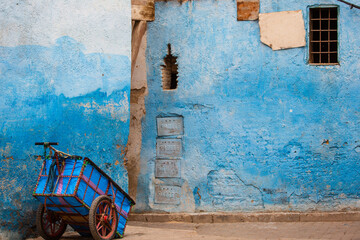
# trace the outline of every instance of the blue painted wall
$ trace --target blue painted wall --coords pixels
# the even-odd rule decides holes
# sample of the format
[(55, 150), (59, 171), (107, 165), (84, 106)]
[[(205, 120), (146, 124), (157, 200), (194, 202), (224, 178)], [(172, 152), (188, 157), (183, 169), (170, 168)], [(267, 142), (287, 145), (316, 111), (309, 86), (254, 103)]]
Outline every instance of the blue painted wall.
[[(35, 159), (34, 155), (43, 153), (43, 147), (34, 146), (35, 141), (54, 141), (59, 142), (58, 149), (77, 155), (87, 156), (113, 177), (127, 191), (127, 173), (124, 167), (124, 156), (129, 130), (130, 62), (128, 56), (123, 56), (97, 53), (91, 54), (84, 54), (81, 50), (79, 43), (68, 37), (62, 37), (54, 47), (29, 46), (9, 47), (0, 47), (1, 91), (3, 95), (0, 107), (1, 119), (0, 144), (1, 155), (0, 168), (1, 206), (0, 217), (3, 227), (16, 230), (23, 225), (25, 230), (34, 221), (32, 214), (38, 203), (32, 196), (33, 191), (42, 162)], [(114, 77), (118, 81), (111, 81)]]
[[(274, 51), (260, 42), (260, 29), (257, 21), (236, 21), (236, 1), (220, 0), (187, 1), (181, 4), (176, 1), (156, 2), (156, 20), (148, 24), (147, 50), (148, 80), (149, 94), (146, 98), (146, 116), (143, 122), (143, 133), (141, 161), (137, 200), (137, 210), (168, 211), (295, 211), (355, 209), (360, 207), (360, 180), (359, 176), (360, 142), (359, 116), (360, 96), (360, 12), (336, 1), (261, 0), (261, 13), (302, 9), (307, 32), (309, 19), (308, 6), (316, 4), (339, 4), (339, 66), (310, 66), (307, 62), (308, 47)], [(156, 179), (154, 175), (156, 152), (156, 116), (180, 114), (184, 117), (183, 155), (180, 179)], [(172, 47), (172, 54), (178, 57), (178, 89), (173, 91), (162, 91), (161, 66), (166, 55), (168, 42)], [(180, 205), (154, 203), (154, 184), (181, 186)]]
[[(59, 142), (57, 149), (74, 154), (88, 157), (107, 173), (126, 191), (128, 181), (125, 166), (125, 150), (129, 133), (131, 65), (130, 61), (131, 37), (130, 1), (122, 1), (127, 7), (121, 8), (121, 12), (116, 12), (114, 4), (111, 11), (105, 7), (111, 0), (103, 1), (103, 10), (108, 11), (109, 17), (113, 12), (124, 18), (117, 30), (123, 37), (118, 39), (116, 30), (104, 40), (102, 34), (98, 36), (99, 45), (91, 39), (91, 33), (82, 28), (77, 30), (86, 41), (75, 40), (72, 36), (59, 36), (53, 44), (44, 44), (47, 35), (55, 36), (62, 32), (61, 25), (69, 29), (81, 23), (52, 25), (52, 32), (48, 32), (34, 23), (33, 28), (27, 32), (18, 32), (19, 37), (9, 30), (8, 34), (13, 37), (15, 46), (11, 46), (2, 37), (0, 47), (0, 172), (0, 239), (20, 239), (33, 232), (35, 223), (34, 213), (39, 203), (32, 195), (42, 162), (35, 157), (45, 152), (41, 146), (34, 146), (34, 142), (45, 141)], [(0, 14), (3, 26), (10, 27), (2, 17), (7, 14), (9, 20), (16, 11), (10, 11), (18, 5), (12, 2), (12, 8), (3, 8)], [(109, 28), (105, 23), (106, 15), (98, 17), (97, 25), (92, 25), (91, 30), (99, 27), (103, 30)], [(70, 11), (54, 5), (51, 11)], [(16, 27), (29, 24), (16, 17), (19, 22)], [(78, 19), (87, 15), (79, 11), (74, 11), (81, 16), (73, 16)], [(101, 44), (105, 44), (105, 52), (100, 50)], [(71, 5), (71, 1), (61, 1), (60, 5), (66, 2)], [(32, 41), (39, 42), (39, 44), (28, 44)], [(114, 45), (109, 41), (116, 38)], [(34, 8), (41, 6), (33, 3)], [(25, 9), (23, 15), (29, 14)], [(42, 30), (43, 34), (37, 34)], [(65, 18), (69, 15), (63, 14)], [(54, 14), (49, 15), (54, 18)]]

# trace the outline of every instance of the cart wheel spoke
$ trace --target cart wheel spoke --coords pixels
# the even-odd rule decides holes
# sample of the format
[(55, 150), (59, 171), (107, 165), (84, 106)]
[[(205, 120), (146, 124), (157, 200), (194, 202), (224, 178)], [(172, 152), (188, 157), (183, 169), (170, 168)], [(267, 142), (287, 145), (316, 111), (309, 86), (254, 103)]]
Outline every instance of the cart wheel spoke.
[(110, 217), (111, 216), (112, 208), (113, 207), (109, 207), (108, 216)]
[(54, 235), (57, 231), (56, 224), (53, 224), (53, 233)]
[(47, 229), (49, 227), (50, 223), (51, 222), (46, 221), (45, 223), (44, 221), (44, 228)]
[(97, 229), (99, 233), (101, 231), (99, 230), (103, 228), (103, 225), (100, 223), (102, 222), (99, 223)]
[(113, 216), (113, 212), (114, 210), (111, 206), (110, 209), (108, 218), (110, 222), (110, 218), (111, 220)]
[(102, 228), (102, 235), (105, 236), (106, 236), (106, 228)]
[(100, 214), (102, 214), (102, 205), (100, 204), (98, 208), (99, 215)]
[(52, 236), (54, 233), (54, 228), (53, 224), (50, 224), (50, 232)]
[(101, 221), (99, 221), (96, 227), (99, 231), (100, 224), (101, 226)]
[(105, 224), (105, 228), (109, 230), (111, 233), (112, 230), (111, 225), (107, 223)]
[(56, 226), (53, 222), (52, 227), (52, 234), (55, 234), (56, 232)]

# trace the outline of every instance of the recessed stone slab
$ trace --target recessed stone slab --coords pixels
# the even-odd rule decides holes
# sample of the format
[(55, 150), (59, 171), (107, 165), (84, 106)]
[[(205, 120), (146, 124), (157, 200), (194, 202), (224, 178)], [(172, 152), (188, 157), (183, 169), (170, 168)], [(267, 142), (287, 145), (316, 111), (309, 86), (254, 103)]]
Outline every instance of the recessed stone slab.
[(264, 13), (259, 15), (260, 34), (261, 43), (262, 42), (272, 48), (272, 50), (288, 49), (289, 48), (304, 47), (306, 44), (305, 35), (305, 29), (302, 11), (298, 10), (299, 11), (289, 11), (268, 13)]
[(167, 159), (163, 160), (157, 159), (155, 165), (155, 177), (158, 178), (179, 178), (180, 176), (180, 160), (171, 160)]
[(181, 188), (177, 186), (156, 185), (155, 185), (155, 203), (162, 204), (171, 204), (176, 205), (180, 204), (180, 200)]
[(157, 118), (157, 132), (158, 136), (170, 136), (183, 135), (184, 131), (183, 118), (181, 117), (164, 117), (162, 118)]
[(159, 158), (176, 158), (181, 157), (182, 153), (182, 144), (181, 139), (157, 139), (156, 142), (156, 156)]
[(240, 21), (253, 20), (257, 20), (259, 16), (259, 14), (260, 0), (237, 0), (237, 20)]

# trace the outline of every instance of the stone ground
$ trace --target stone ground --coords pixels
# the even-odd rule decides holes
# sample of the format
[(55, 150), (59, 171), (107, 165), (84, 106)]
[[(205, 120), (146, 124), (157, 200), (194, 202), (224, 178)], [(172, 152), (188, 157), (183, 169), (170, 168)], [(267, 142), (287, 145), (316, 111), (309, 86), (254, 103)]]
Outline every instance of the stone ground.
[[(199, 239), (214, 240), (243, 240), (266, 239), (273, 240), (277, 239), (286, 240), (300, 240), (304, 239), (321, 240), (329, 239), (344, 240), (360, 240), (360, 221), (354, 222), (272, 222), (266, 223), (256, 222), (234, 223), (161, 223), (137, 222), (129, 222), (127, 226), (123, 240), (184, 240), (188, 239), (195, 240)], [(66, 232), (61, 240), (87, 240), (90, 238), (83, 238), (74, 232)], [(30, 238), (27, 240), (41, 240), (42, 238)]]

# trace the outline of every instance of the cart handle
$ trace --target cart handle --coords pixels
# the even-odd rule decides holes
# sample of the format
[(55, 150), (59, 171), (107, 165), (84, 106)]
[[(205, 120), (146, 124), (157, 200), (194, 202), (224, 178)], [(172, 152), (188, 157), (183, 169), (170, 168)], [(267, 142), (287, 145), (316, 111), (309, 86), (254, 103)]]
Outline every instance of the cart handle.
[(58, 142), (35, 142), (35, 145), (43, 145), (47, 146), (52, 145), (58, 145)]
[(46, 154), (46, 148), (48, 148), (58, 154), (62, 157), (74, 159), (79, 160), (83, 158), (80, 156), (67, 154), (67, 153), (60, 151), (51, 146), (52, 145), (58, 145), (58, 142), (35, 142), (35, 145), (43, 145), (44, 147), (44, 157)]

